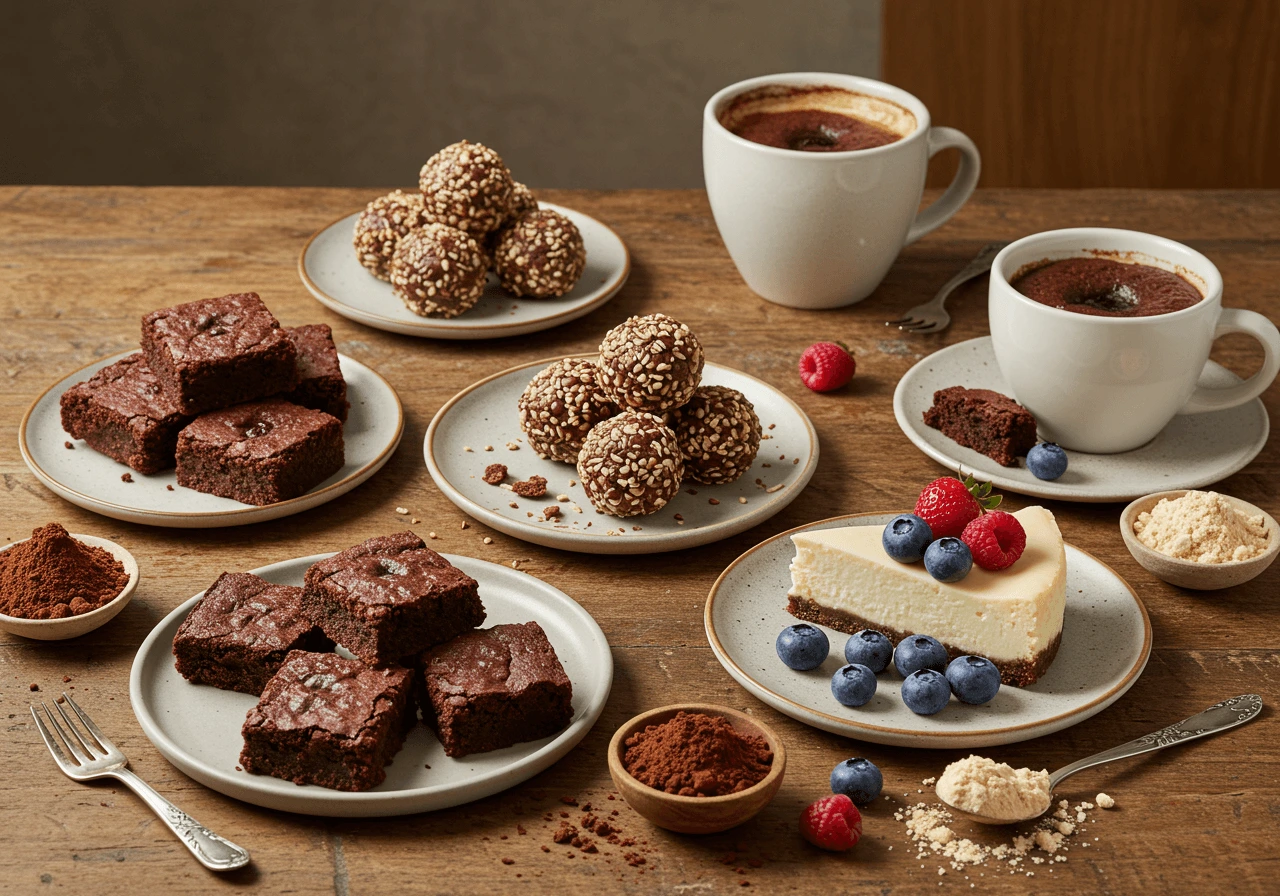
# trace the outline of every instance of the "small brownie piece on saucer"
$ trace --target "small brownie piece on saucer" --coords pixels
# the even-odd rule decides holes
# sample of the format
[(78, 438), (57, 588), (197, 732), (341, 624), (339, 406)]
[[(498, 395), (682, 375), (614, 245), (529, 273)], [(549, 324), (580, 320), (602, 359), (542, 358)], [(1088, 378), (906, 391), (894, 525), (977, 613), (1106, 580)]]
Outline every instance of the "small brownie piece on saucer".
[(334, 645), (303, 613), (301, 602), (302, 588), (273, 584), (249, 573), (222, 573), (190, 612), (179, 628), (173, 642), (176, 670), (192, 683), (259, 695), (292, 650), (328, 652)]
[(510, 624), (469, 632), (428, 651), (423, 658), (424, 689), (422, 695), (424, 720), (435, 728), (448, 756), (457, 757), (498, 749), (552, 735), (566, 727), (572, 718), (572, 685), (542, 627), (535, 621), (522, 624)]
[(273, 314), (254, 292), (206, 299), (155, 311), (143, 317), (141, 346), (151, 369), (185, 414), (196, 414), (291, 390), (297, 383), (297, 350)]
[(93, 449), (144, 474), (156, 473), (173, 465), (178, 434), (191, 420), (164, 390), (140, 353), (135, 353), (100, 370), (87, 381), (71, 387), (60, 398), (62, 427), (74, 438), (82, 439)]
[(203, 414), (179, 433), (176, 452), (178, 483), (192, 489), (260, 506), (300, 496), (342, 468), (344, 461), (343, 425), (333, 416), (274, 398)]
[(934, 405), (923, 413), (924, 422), (958, 443), (979, 452), (1008, 467), (1017, 466), (1017, 457), (1024, 456), (1036, 443), (1036, 422), (1032, 414), (1012, 399), (996, 391), (953, 386), (934, 392)]
[(244, 743), (239, 762), (248, 773), (268, 775), (301, 784), (311, 784), (346, 791), (365, 791), (386, 779), (385, 768), (402, 746), (407, 732), (416, 722), (413, 671), (399, 667), (376, 669), (334, 653), (290, 652), (276, 674), (267, 683), (256, 706), (250, 710), (242, 727)]
[(294, 390), (279, 397), (295, 404), (327, 413), (341, 421), (346, 421), (348, 413), (347, 386), (341, 372), (338, 355), (330, 327), (324, 323), (285, 329), (285, 333), (293, 342), (297, 351), (298, 385)]
[(369, 664), (382, 665), (398, 662), (481, 625), (485, 617), (476, 581), (448, 562), (412, 532), (376, 537), (312, 565), (305, 574), (303, 605), (309, 616), (330, 638)]

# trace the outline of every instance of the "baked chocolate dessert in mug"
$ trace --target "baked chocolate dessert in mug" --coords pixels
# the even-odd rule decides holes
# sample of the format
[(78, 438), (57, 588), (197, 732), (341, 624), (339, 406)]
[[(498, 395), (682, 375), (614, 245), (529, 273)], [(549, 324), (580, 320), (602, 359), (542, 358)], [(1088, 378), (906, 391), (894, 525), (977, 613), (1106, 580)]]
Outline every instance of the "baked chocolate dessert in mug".
[(839, 152), (874, 148), (899, 141), (916, 129), (916, 118), (910, 111), (894, 102), (834, 86), (797, 86), (767, 85), (736, 97), (720, 115), (720, 122), (735, 135), (762, 145), (807, 152)]
[(1037, 262), (1025, 266), (1011, 278), (1010, 285), (1021, 294), (1039, 303), (1080, 314), (1116, 317), (1145, 317), (1180, 311), (1202, 301), (1203, 296), (1199, 289), (1178, 273), (1149, 265), (1096, 255)]

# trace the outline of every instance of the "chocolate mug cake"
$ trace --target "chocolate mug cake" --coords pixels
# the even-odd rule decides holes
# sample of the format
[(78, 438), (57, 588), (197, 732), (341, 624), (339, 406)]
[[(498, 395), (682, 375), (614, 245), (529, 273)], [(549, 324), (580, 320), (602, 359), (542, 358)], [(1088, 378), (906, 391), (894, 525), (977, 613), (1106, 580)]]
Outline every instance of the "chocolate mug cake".
[(1081, 314), (1116, 317), (1141, 317), (1172, 313), (1195, 305), (1203, 299), (1201, 292), (1185, 278), (1174, 272), (1149, 265), (1094, 256), (1069, 258), (1053, 261), (1047, 260), (1024, 266), (1010, 281), (1010, 285), (1024, 296), (1042, 304)]

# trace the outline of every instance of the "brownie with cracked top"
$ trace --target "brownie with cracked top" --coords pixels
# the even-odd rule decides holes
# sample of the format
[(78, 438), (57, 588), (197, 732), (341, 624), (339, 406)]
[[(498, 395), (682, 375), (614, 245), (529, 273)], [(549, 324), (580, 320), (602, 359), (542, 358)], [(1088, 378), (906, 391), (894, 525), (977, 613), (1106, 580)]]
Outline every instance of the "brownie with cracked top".
[(176, 451), (177, 481), (182, 486), (259, 506), (299, 497), (342, 468), (344, 461), (343, 425), (331, 415), (277, 399), (267, 399), (201, 415), (179, 433)]
[(305, 574), (303, 604), (308, 615), (330, 638), (369, 664), (380, 665), (398, 662), (481, 625), (486, 615), (474, 580), (431, 549), (413, 532), (376, 537), (312, 565)]
[(297, 352), (298, 386), (280, 398), (308, 408), (325, 412), (344, 422), (348, 415), (347, 387), (340, 368), (338, 355), (330, 327), (322, 323), (284, 329), (286, 334), (294, 344)]
[(184, 414), (196, 414), (292, 390), (297, 384), (297, 352), (295, 345), (255, 292), (205, 299), (152, 312), (143, 318), (141, 346), (151, 369)]
[(337, 654), (291, 651), (276, 674), (267, 683), (256, 706), (250, 710), (242, 727), (243, 746), (239, 762), (248, 773), (268, 775), (301, 784), (311, 784), (346, 791), (365, 791), (386, 779), (385, 768), (402, 746), (406, 733), (416, 723), (413, 671), (399, 667), (375, 669)]
[(543, 629), (536, 621), (522, 624), (510, 624), (469, 632), (428, 651), (423, 658), (424, 687), (422, 691), (423, 719), (435, 728), (447, 755), (456, 757), (503, 748), (518, 743), (547, 737), (565, 728), (572, 719), (572, 685)]
[(301, 610), (301, 588), (270, 583), (250, 573), (222, 573), (179, 626), (173, 642), (176, 670), (193, 683), (258, 695), (293, 650), (325, 652), (332, 650), (333, 644)]
[(156, 473), (173, 465), (178, 434), (191, 420), (163, 389), (141, 353), (136, 353), (99, 370), (87, 381), (75, 385), (62, 394), (60, 401), (62, 426), (73, 438), (82, 439), (93, 449), (144, 474)]

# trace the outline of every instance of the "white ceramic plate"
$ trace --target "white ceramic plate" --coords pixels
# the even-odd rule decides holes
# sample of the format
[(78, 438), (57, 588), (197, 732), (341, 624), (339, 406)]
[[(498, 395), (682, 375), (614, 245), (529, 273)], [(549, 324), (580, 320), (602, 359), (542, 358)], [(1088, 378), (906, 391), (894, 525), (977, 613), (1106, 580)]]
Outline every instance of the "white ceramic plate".
[(1049, 734), (1079, 723), (1111, 705), (1131, 687), (1145, 668), (1153, 642), (1148, 613), (1132, 588), (1110, 568), (1085, 552), (1067, 544), (1067, 596), (1061, 647), (1047, 673), (1029, 688), (1002, 687), (991, 704), (970, 707), (954, 699), (936, 716), (918, 716), (907, 709), (900, 696), (900, 679), (891, 669), (879, 675), (877, 691), (871, 702), (857, 709), (838, 704), (830, 692), (830, 678), (843, 663), (843, 647), (849, 635), (827, 628), (832, 653), (821, 667), (808, 673), (791, 670), (778, 659), (774, 644), (780, 631), (797, 620), (786, 611), (790, 564), (795, 552), (789, 536), (794, 532), (857, 525), (885, 526), (895, 513), (869, 513), (827, 519), (777, 535), (746, 552), (725, 570), (712, 588), (705, 610), (705, 628), (714, 653), (731, 676), (750, 692), (779, 711), (809, 725), (860, 740), (896, 746), (928, 748), (970, 748), (1013, 743)]
[(475, 307), (456, 318), (425, 318), (410, 312), (394, 294), (390, 284), (371, 275), (358, 261), (352, 243), (352, 232), (360, 211), (342, 218), (310, 237), (299, 258), (299, 275), (315, 299), (338, 314), (374, 328), (414, 336), (456, 340), (486, 339), (531, 333), (557, 326), (585, 315), (608, 301), (624, 284), (631, 268), (627, 247), (612, 229), (586, 214), (548, 203), (540, 203), (541, 207), (555, 210), (569, 217), (582, 233), (587, 255), (585, 272), (573, 290), (564, 297), (549, 299), (513, 298), (502, 290), (491, 273), (484, 294)]
[[(545, 359), (500, 372), (465, 389), (438, 410), (427, 431), (423, 447), (427, 466), (439, 489), (462, 510), (499, 531), (539, 545), (597, 554), (637, 554), (670, 551), (711, 543), (749, 529), (778, 513), (796, 498), (811, 478), (818, 460), (818, 439), (811, 422), (798, 405), (772, 386), (736, 370), (706, 363), (702, 384), (725, 385), (741, 391), (754, 405), (765, 436), (753, 467), (734, 483), (712, 487), (688, 482), (674, 499), (654, 515), (621, 519), (596, 512), (584, 494), (573, 465), (539, 458), (523, 439), (516, 402), (534, 375), (556, 359)], [(481, 477), (487, 464), (507, 464), (510, 482), (539, 474), (548, 480), (546, 499), (524, 499), (505, 489), (486, 484)], [(542, 507), (559, 504), (563, 517), (552, 521), (543, 520)], [(556, 499), (561, 494), (569, 496), (569, 502)]]
[[(1177, 416), (1154, 440), (1131, 452), (1107, 455), (1068, 451), (1069, 470), (1057, 481), (1035, 479), (1021, 459), (1018, 467), (1003, 467), (984, 455), (963, 446), (924, 424), (922, 415), (931, 405), (935, 390), (957, 385), (1011, 394), (995, 360), (989, 336), (954, 344), (922, 359), (901, 378), (894, 393), (894, 413), (901, 430), (922, 452), (953, 471), (971, 474), (1000, 488), (1031, 496), (1081, 502), (1127, 501), (1156, 491), (1197, 488), (1219, 481), (1247, 466), (1265, 446), (1269, 433), (1269, 416), (1258, 398), (1232, 409), (1211, 413)], [(1211, 361), (1200, 378), (1200, 385), (1216, 389), (1241, 382), (1240, 378)]]
[[(556, 763), (586, 735), (601, 714), (612, 684), (612, 659), (609, 645), (595, 620), (569, 596), (533, 576), (485, 561), (453, 555), (443, 556), (476, 580), (487, 614), (485, 625), (537, 621), (545, 631), (573, 684), (573, 717), (569, 726), (558, 735), (456, 760), (446, 756), (436, 736), (423, 724), (416, 725), (387, 771), (387, 780), (367, 792), (344, 792), (235, 770), (243, 743), (240, 732), (247, 712), (258, 702), (254, 696), (186, 682), (173, 666), (172, 639), (201, 594), (191, 598), (164, 618), (145, 639), (134, 660), (130, 678), (130, 700), (142, 729), (161, 754), (185, 774), (225, 795), (271, 809), (331, 817), (393, 816), (435, 810), (470, 802), (510, 788)], [(301, 586), (306, 568), (329, 553), (272, 564), (252, 572), (274, 583)]]
[[(82, 368), (46, 390), (29, 409), (20, 426), (19, 443), (26, 464), (41, 482), (61, 497), (78, 506), (115, 519), (172, 528), (206, 528), (241, 525), (276, 519), (314, 508), (348, 492), (371, 477), (386, 463), (399, 443), (405, 422), (399, 398), (388, 382), (370, 368), (346, 355), (338, 355), (352, 409), (344, 426), (345, 462), (343, 468), (301, 497), (259, 507), (177, 486), (174, 469), (151, 475), (142, 475), (88, 447), (83, 441), (71, 440), (61, 426), (60, 397), (68, 388), (130, 353), (121, 353)], [(134, 481), (127, 483), (120, 478), (128, 472)], [(72, 451), (64, 446), (69, 440), (76, 446)]]

